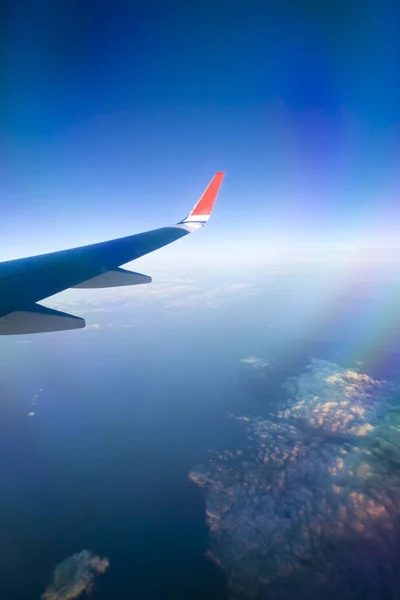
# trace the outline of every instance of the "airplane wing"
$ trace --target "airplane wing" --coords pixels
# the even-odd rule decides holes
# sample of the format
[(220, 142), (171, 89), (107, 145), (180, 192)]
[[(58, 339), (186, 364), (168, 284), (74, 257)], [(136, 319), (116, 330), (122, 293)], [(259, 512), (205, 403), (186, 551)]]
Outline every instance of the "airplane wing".
[(0, 263), (0, 335), (25, 334), (73, 329), (85, 327), (85, 322), (82, 318), (36, 304), (41, 300), (70, 288), (96, 288), (142, 284), (152, 282), (150, 277), (121, 268), (121, 266), (171, 243), (205, 225), (209, 218), (224, 175), (222, 172), (216, 174), (198, 202), (188, 216), (177, 224), (109, 241), (52, 253)]

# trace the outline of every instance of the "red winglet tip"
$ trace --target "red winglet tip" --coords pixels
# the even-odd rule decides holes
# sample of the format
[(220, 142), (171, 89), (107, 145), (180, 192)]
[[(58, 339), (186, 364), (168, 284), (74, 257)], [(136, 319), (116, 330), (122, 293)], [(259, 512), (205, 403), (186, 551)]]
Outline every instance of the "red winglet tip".
[(214, 175), (212, 180), (191, 213), (190, 212), (190, 216), (201, 215), (210, 215), (225, 173), (223, 172), (219, 172)]

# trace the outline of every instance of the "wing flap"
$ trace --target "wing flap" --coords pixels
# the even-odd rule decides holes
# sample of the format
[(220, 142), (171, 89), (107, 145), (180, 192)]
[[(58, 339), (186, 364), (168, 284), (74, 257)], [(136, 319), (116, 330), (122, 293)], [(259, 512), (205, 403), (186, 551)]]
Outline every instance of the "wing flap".
[(0, 319), (0, 335), (7, 335), (28, 334), (70, 330), (85, 327), (85, 319), (36, 304), (23, 310), (18, 310), (10, 313)]
[(74, 288), (81, 289), (90, 289), (111, 287), (137, 285), (149, 283), (152, 281), (151, 277), (121, 268), (116, 268), (105, 272), (97, 276), (73, 286)]

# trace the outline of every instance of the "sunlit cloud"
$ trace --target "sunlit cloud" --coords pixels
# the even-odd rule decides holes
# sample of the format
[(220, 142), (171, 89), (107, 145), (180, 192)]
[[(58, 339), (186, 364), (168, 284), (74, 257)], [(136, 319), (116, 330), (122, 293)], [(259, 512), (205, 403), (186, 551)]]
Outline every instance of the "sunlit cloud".
[(288, 408), (278, 413), (279, 418), (304, 418), (309, 425), (333, 432), (353, 434), (358, 436), (366, 434), (374, 429), (373, 422), (387, 395), (395, 388), (390, 382), (374, 380), (366, 374), (362, 374), (348, 369), (343, 369), (327, 361), (317, 360), (312, 360), (307, 370), (299, 377), (291, 378), (286, 381), (283, 387), (295, 399)]
[(72, 600), (79, 597), (82, 593), (88, 593), (92, 590), (96, 577), (100, 574), (104, 573), (109, 567), (109, 560), (95, 555), (87, 549), (72, 555), (57, 565), (54, 571), (52, 583), (48, 586), (42, 596), (42, 600)]
[[(394, 461), (400, 461), (400, 448), (393, 447), (394, 430), (399, 431), (400, 418), (390, 410), (390, 394), (394, 388), (389, 382), (372, 378), (365, 374), (342, 368), (332, 362), (313, 360), (304, 372), (287, 380), (284, 385), (287, 395), (286, 408), (267, 418), (246, 416), (232, 417), (242, 424), (247, 436), (246, 444), (237, 450), (212, 452), (211, 460), (192, 469), (190, 479), (204, 490), (206, 501), (206, 518), (210, 533), (209, 557), (227, 571), (231, 591), (239, 595), (245, 591), (261, 598), (278, 597), (291, 579), (301, 586), (303, 595), (316, 588), (332, 593), (331, 597), (354, 597), (354, 578), (366, 576), (359, 571), (363, 568), (359, 553), (367, 542), (376, 569), (391, 569), (396, 555), (393, 549), (397, 539), (395, 524), (400, 507), (400, 477), (398, 468), (393, 469)], [(335, 573), (346, 573), (339, 578)]]

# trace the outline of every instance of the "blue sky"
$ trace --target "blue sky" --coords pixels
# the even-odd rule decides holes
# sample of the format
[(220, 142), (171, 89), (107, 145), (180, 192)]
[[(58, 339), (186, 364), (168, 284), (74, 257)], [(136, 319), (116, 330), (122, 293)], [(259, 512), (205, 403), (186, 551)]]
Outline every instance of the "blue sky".
[(261, 264), (272, 256), (335, 256), (337, 247), (362, 249), (368, 260), (379, 246), (398, 246), (400, 126), (399, 42), (397, 32), (400, 8), (393, 2), (320, 2), (238, 3), (88, 2), (38, 0), (34, 3), (14, 2), (5, 12), (2, 35), (4, 58), (1, 68), (4, 87), (0, 113), (1, 259), (6, 259), (97, 241), (167, 224), (184, 217), (216, 170), (225, 170), (226, 176), (215, 213), (206, 232), (184, 241), (185, 253), (178, 244), (153, 257), (151, 262), (200, 260), (211, 266)]

